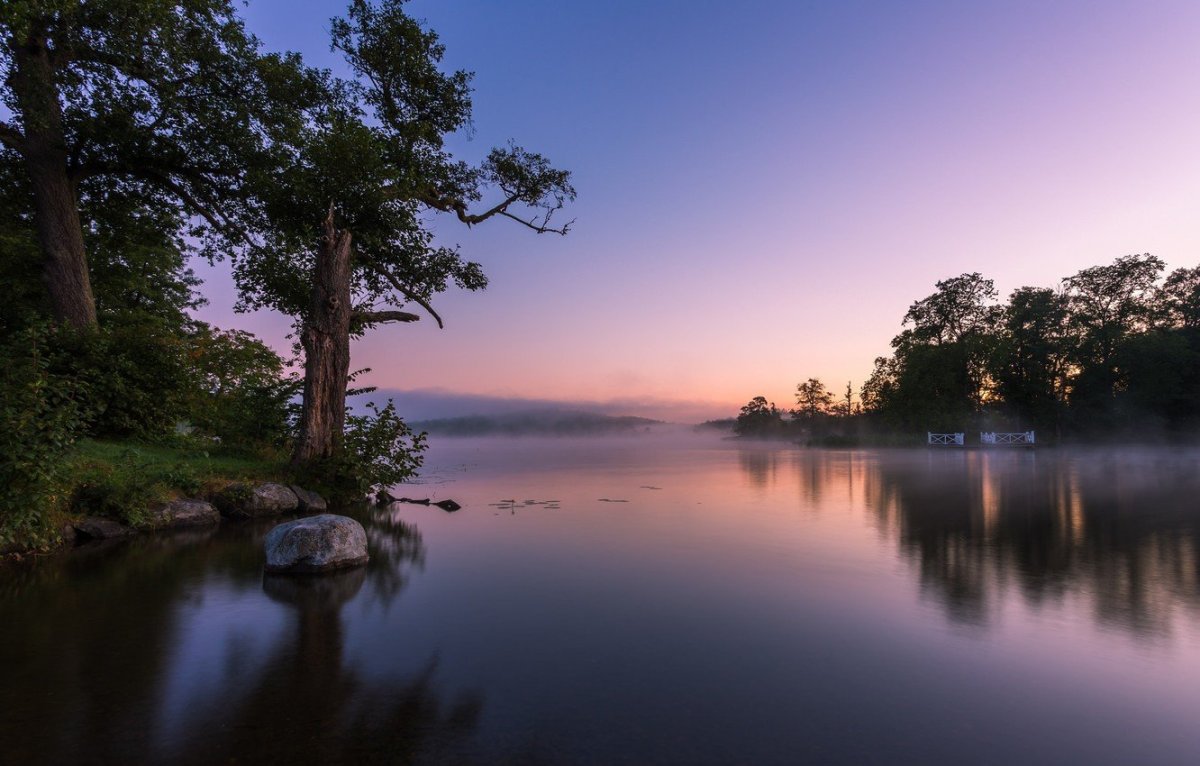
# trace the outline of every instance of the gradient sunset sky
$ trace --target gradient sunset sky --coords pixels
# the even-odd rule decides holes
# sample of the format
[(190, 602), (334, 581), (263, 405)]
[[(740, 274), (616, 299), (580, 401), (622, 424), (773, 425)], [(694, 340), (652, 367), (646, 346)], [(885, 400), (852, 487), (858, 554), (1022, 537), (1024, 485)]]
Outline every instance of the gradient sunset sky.
[[(440, 237), (484, 265), (492, 283), (484, 293), (450, 292), (435, 301), (447, 328), (429, 322), (379, 329), (354, 346), (354, 366), (374, 368), (368, 382), (382, 387), (588, 402), (620, 401), (631, 412), (688, 420), (731, 415), (757, 393), (789, 407), (796, 382), (817, 375), (838, 392), (852, 379), (856, 390), (898, 330), (909, 303), (930, 293), (936, 280), (974, 270), (994, 279), (1003, 296), (1022, 284), (1053, 286), (1064, 276), (1129, 253), (1153, 252), (1174, 268), (1200, 262), (1200, 2), (593, 2), (416, 0), (408, 10), (438, 32), (447, 47), (446, 66), (475, 71), (475, 133), (451, 141), (460, 158), (474, 162), (510, 138), (573, 171), (580, 198), (567, 213), (578, 220), (569, 237), (539, 236), (502, 220), (469, 231), (447, 218), (435, 223)], [(328, 48), (328, 20), (345, 5), (317, 0), (251, 0), (245, 18), (269, 49), (298, 49), (313, 64), (339, 68)], [(235, 316), (225, 267), (201, 268), (211, 301), (200, 317), (223, 327), (241, 326), (284, 348), (287, 319), (269, 315)]]

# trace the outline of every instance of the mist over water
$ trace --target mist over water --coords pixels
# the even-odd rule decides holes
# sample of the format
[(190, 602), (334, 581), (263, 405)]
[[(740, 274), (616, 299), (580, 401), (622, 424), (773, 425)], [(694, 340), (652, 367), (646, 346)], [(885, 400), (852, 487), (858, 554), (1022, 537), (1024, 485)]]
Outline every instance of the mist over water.
[[(6, 580), (0, 596), (1, 742), (27, 761), (210, 762), (235, 754), (258, 762), (571, 763), (1195, 763), (1200, 756), (1200, 528), (1200, 452), (1175, 450), (817, 450), (735, 441), (682, 429), (656, 429), (648, 435), (599, 438), (435, 439), (420, 482), (393, 489), (398, 496), (459, 501), (462, 511), (399, 504), (360, 515), (370, 530), (372, 560), (366, 569), (312, 582), (263, 577), (260, 526), (150, 538), (41, 564)], [(72, 637), (53, 658), (38, 649), (48, 634)]]

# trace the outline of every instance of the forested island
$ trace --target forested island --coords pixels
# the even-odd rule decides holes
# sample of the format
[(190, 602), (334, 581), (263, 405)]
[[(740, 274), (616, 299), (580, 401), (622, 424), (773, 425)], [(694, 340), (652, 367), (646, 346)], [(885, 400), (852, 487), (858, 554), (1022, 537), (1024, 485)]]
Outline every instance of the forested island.
[[(437, 35), (407, 14), (402, 0), (356, 0), (328, 25), (330, 46), (342, 59), (341, 75), (308, 65), (298, 53), (267, 51), (228, 0), (111, 0), (49, 4), (16, 0), (0, 11), (0, 275), (6, 288), (0, 316), (0, 549), (45, 547), (72, 535), (71, 519), (95, 513), (138, 527), (150, 506), (181, 495), (209, 495), (236, 479), (300, 480), (337, 502), (410, 477), (421, 463), (424, 435), (409, 429), (390, 402), (348, 414), (346, 400), (352, 385), (351, 340), (390, 325), (440, 319), (433, 298), (451, 287), (481, 291), (488, 282), (480, 265), (432, 236), (429, 216), (441, 214), (469, 227), (500, 219), (540, 234), (568, 232), (555, 216), (575, 195), (569, 172), (513, 142), (493, 149), (477, 166), (459, 160), (445, 147), (445, 137), (472, 124), (472, 74), (442, 67), (444, 48)], [(246, 331), (208, 326), (191, 315), (206, 297), (187, 260), (196, 257), (230, 264), (244, 310), (271, 309), (294, 320), (294, 357), (282, 356)]]
[(787, 412), (760, 395), (743, 407), (733, 426), (740, 436), (796, 438), (816, 444), (915, 443), (929, 431), (1037, 431), (1039, 442), (1200, 439), (1200, 266), (1166, 272), (1164, 261), (1150, 254), (1121, 256), (1109, 264), (1087, 268), (1062, 280), (1058, 287), (1021, 287), (1000, 303), (994, 282), (975, 272), (937, 282), (935, 293), (913, 303), (903, 318), (902, 330), (892, 341), (893, 354), (875, 359), (873, 372), (856, 393), (851, 383), (836, 393), (815, 377), (797, 385), (795, 407)]

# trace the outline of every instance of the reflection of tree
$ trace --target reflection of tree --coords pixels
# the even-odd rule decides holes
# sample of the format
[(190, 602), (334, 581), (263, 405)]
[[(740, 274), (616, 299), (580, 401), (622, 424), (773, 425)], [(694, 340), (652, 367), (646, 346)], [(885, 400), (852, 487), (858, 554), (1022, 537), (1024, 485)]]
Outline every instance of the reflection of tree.
[(739, 463), (752, 485), (758, 488), (765, 488), (770, 484), (776, 469), (778, 457), (777, 450), (769, 448), (755, 449), (751, 448), (738, 450)]
[(923, 589), (938, 596), (954, 619), (979, 622), (988, 619), (991, 600), (1007, 587), (1017, 587), (1029, 604), (1060, 603), (1067, 599), (1089, 598), (1096, 620), (1144, 635), (1166, 632), (1179, 605), (1200, 611), (1200, 548), (1193, 530), (1198, 517), (1194, 500), (1200, 492), (1200, 478), (1189, 468), (1086, 456), (972, 453), (879, 461), (878, 476), (867, 481), (868, 503), (887, 527), (896, 533), (902, 550), (918, 564)]
[(174, 606), (220, 553), (214, 529), (91, 545), (58, 561), (47, 561), (25, 573), (22, 583), (0, 599), (0, 667), (5, 671), (0, 690), (0, 741), (4, 742), (4, 759), (11, 763), (80, 762), (80, 753), (96, 764), (148, 761), (147, 738), (129, 735), (143, 730), (154, 704), (158, 685), (165, 673), (175, 633)]
[(854, 479), (855, 453), (851, 451), (837, 451), (821, 449), (783, 450), (777, 447), (743, 448), (738, 451), (739, 465), (751, 485), (757, 488), (766, 488), (775, 482), (781, 461), (787, 464), (784, 471), (792, 471), (799, 484), (799, 490), (807, 510), (820, 511), (822, 496), (844, 482)]
[(372, 563), (370, 568), (373, 579), (373, 593), (386, 603), (390, 603), (405, 585), (411, 568), (423, 569), (425, 561), (425, 549), (418, 528), (402, 520), (399, 511), (382, 508), (367, 510), (371, 514), (369, 523), (365, 524)]
[(234, 690), (235, 707), (213, 711), (211, 721), (197, 720), (190, 729), (191, 739), (172, 760), (200, 763), (227, 762), (268, 763), (390, 763), (439, 762), (445, 754), (459, 755), (463, 739), (473, 731), (483, 705), (478, 696), (468, 695), (448, 707), (442, 704), (432, 683), (437, 660), (431, 660), (416, 677), (387, 690), (372, 686), (345, 663), (341, 608), (355, 598), (369, 575), (365, 568), (325, 576), (307, 577), (265, 575), (262, 588), (268, 597), (295, 610), (295, 628), (278, 646), (248, 690)]
[[(446, 704), (433, 683), (437, 660), (430, 660), (417, 675), (389, 685), (356, 671), (344, 658), (343, 606), (368, 595), (386, 602), (402, 592), (412, 568), (424, 562), (424, 547), (415, 529), (394, 518), (366, 519), (372, 558), (369, 566), (328, 576), (263, 577), (262, 536), (270, 526), (236, 525), (175, 536), (146, 536), (91, 555), (84, 551), (13, 577), (0, 596), (0, 665), (6, 672), (0, 691), (0, 734), (6, 762), (86, 762), (109, 763), (183, 762), (308, 763), (441, 761), (443, 754), (460, 755), (483, 707), (477, 694)], [(199, 697), (193, 688), (185, 741), (153, 742), (154, 731), (162, 726), (161, 702), (168, 679), (182, 671), (191, 658), (177, 655), (179, 607), (194, 599), (206, 598), (214, 582), (251, 598), (255, 592), (286, 606), (293, 619), (265, 659)], [(245, 658), (232, 643), (225, 648), (231, 659)], [(274, 625), (248, 617), (246, 627)]]

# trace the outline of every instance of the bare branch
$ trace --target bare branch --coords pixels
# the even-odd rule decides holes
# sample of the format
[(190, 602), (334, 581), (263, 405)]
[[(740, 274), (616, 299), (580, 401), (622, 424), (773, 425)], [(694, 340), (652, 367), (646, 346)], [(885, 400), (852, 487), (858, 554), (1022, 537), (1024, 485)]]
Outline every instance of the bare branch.
[(419, 321), (419, 315), (408, 312), (395, 310), (375, 311), (360, 311), (353, 312), (352, 317), (353, 321), (363, 324), (374, 324), (390, 322), (412, 322)]
[(472, 214), (468, 212), (465, 202), (461, 200), (435, 196), (430, 193), (420, 196), (419, 201), (430, 207), (443, 212), (454, 212), (460, 221), (470, 226), (480, 223), (498, 214), (504, 214), (509, 206), (518, 200), (518, 196), (510, 196), (489, 210), (479, 214)]
[(545, 217), (539, 224), (536, 218), (527, 220), (519, 217), (506, 211), (500, 211), (500, 214), (513, 220), (516, 221), (540, 234), (551, 233), (565, 235), (569, 232), (570, 226), (574, 224), (574, 218), (558, 228), (548, 226), (549, 216)]
[(512, 193), (501, 202), (486, 211), (476, 214), (469, 213), (465, 201), (443, 197), (427, 193), (418, 198), (420, 202), (436, 210), (455, 213), (459, 220), (469, 226), (483, 222), (497, 215), (507, 217), (524, 225), (540, 234), (551, 233), (566, 235), (574, 220), (561, 227), (549, 227), (550, 215), (558, 208), (548, 209), (545, 216), (539, 221), (537, 217), (526, 219), (509, 212), (509, 207), (520, 200), (523, 195), (519, 193)]

